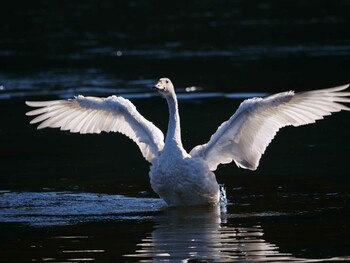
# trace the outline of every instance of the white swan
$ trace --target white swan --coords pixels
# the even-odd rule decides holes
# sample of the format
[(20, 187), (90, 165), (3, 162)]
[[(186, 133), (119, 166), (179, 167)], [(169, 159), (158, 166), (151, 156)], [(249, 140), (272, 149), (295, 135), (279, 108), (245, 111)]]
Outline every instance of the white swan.
[(350, 92), (343, 92), (349, 85), (326, 89), (296, 93), (292, 91), (280, 93), (264, 98), (247, 99), (241, 104), (235, 114), (227, 121), (223, 123), (211, 137), (208, 143), (197, 146), (188, 153), (182, 146), (177, 99), (173, 85), (169, 79), (162, 77), (154, 87), (167, 101), (169, 109), (169, 123), (165, 140), (162, 132), (153, 124), (144, 118), (130, 101), (121, 97), (114, 96), (102, 98), (77, 96), (75, 99), (37, 102), (26, 102), (27, 106), (40, 107), (27, 113), (28, 116), (37, 115), (30, 123), (41, 123), (37, 129), (48, 127), (82, 133), (119, 132), (124, 134), (137, 143), (145, 159), (151, 163), (150, 180), (153, 190), (171, 206), (204, 204), (208, 203), (215, 204), (219, 202), (220, 194), (219, 186), (213, 173), (219, 164), (235, 162), (238, 167), (254, 170), (258, 167), (260, 158), (269, 144), (280, 128), (290, 125), (297, 126), (312, 123), (334, 112), (345, 110), (350, 111), (350, 108), (340, 103), (350, 103)]

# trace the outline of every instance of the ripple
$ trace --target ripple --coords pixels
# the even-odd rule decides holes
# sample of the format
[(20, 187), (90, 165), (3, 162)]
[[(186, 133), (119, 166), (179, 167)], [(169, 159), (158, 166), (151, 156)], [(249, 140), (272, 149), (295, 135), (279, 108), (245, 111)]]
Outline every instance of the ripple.
[(149, 213), (157, 211), (164, 206), (164, 202), (157, 198), (136, 198), (119, 195), (98, 194), (92, 193), (58, 192), (0, 192), (0, 222), (9, 222), (24, 223), (33, 226), (64, 225), (75, 224), (81, 222), (86, 222), (108, 220), (125, 220), (132, 219), (136, 220), (147, 219)]
[[(162, 214), (158, 215), (154, 218), (155, 223), (153, 231), (140, 241), (134, 253), (126, 254), (123, 257), (135, 259), (143, 259), (139, 262), (208, 262), (234, 262), (238, 261), (247, 262), (309, 262), (338, 261), (350, 259), (347, 257), (338, 257), (323, 259), (313, 259), (299, 258), (290, 253), (281, 252), (278, 246), (266, 240), (264, 230), (260, 225), (250, 226), (241, 226), (226, 222), (227, 216), (219, 207), (193, 207), (191, 208), (171, 209), (171, 208), (164, 210)], [(272, 212), (261, 215), (251, 215), (254, 216), (278, 216), (281, 214)]]
[[(37, 99), (51, 97), (56, 97), (60, 99), (67, 99), (78, 95), (106, 97), (113, 95), (121, 96), (130, 99), (145, 99), (161, 96), (149, 88), (155, 83), (155, 79), (140, 79), (125, 81), (109, 75), (95, 69), (80, 70), (69, 72), (54, 70), (46, 72), (42, 72), (32, 76), (25, 76), (9, 74), (0, 74), (1, 83), (0, 84), (0, 100), (7, 100), (15, 98), (20, 99), (30, 99), (34, 97)], [(267, 95), (267, 93), (241, 92), (232, 93), (220, 92), (211, 92), (205, 91), (201, 86), (192, 86), (190, 87), (179, 87), (177, 90), (179, 100), (199, 100), (217, 98), (240, 99)]]

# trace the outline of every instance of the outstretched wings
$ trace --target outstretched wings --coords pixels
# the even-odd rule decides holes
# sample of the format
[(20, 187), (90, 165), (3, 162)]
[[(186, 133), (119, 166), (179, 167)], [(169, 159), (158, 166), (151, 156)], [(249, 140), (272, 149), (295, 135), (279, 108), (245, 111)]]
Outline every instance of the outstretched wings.
[(162, 132), (152, 123), (147, 120), (137, 111), (135, 106), (128, 100), (121, 97), (113, 96), (106, 98), (86, 97), (79, 95), (74, 99), (37, 102), (26, 102), (26, 104), (32, 107), (40, 107), (25, 114), (30, 116), (39, 115), (30, 122), (32, 124), (41, 122), (37, 129), (49, 127), (54, 128), (59, 128), (62, 130), (67, 130), (74, 133), (101, 133), (102, 131), (109, 132), (118, 132), (125, 135), (137, 143), (145, 159), (150, 162), (154, 159), (163, 148), (164, 144), (164, 137)]
[(333, 88), (297, 93), (290, 91), (277, 94), (264, 98), (256, 98), (245, 100), (240, 106), (234, 115), (227, 121), (222, 124), (212, 136), (207, 144), (199, 145), (192, 149), (190, 155), (194, 157), (201, 157), (206, 161), (210, 169), (214, 171), (219, 164), (231, 163), (234, 160), (238, 167), (254, 170), (258, 167), (260, 158), (279, 129), (289, 125), (298, 126), (312, 123), (334, 112), (345, 110), (350, 111), (350, 108), (342, 104), (341, 102), (350, 103), (350, 92), (343, 92), (350, 85), (346, 85)]

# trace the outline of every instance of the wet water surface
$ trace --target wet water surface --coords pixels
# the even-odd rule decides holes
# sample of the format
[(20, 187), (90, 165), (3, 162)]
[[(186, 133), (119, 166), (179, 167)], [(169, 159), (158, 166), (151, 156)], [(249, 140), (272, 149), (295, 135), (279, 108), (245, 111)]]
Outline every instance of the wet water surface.
[[(2, 256), (12, 261), (81, 262), (100, 260), (154, 262), (190, 260), (201, 260), (215, 262), (250, 261), (261, 262), (312, 262), (350, 260), (347, 253), (349, 232), (344, 207), (338, 203), (342, 200), (349, 200), (350, 195), (345, 193), (321, 193), (305, 194), (279, 193), (276, 197), (284, 200), (274, 201), (263, 194), (249, 194), (243, 189), (233, 189), (233, 192), (240, 192), (240, 198), (226, 206), (206, 207), (174, 208), (166, 207), (161, 199), (81, 192), (17, 192), (3, 191), (1, 195), (0, 208), (0, 227), (6, 242), (1, 245)], [(261, 202), (266, 202), (264, 210), (256, 204)], [(309, 205), (305, 208), (298, 200), (302, 200)], [(326, 208), (323, 203), (329, 203)]]
[[(350, 260), (349, 242), (350, 238), (349, 212), (350, 188), (347, 164), (349, 148), (347, 113), (340, 113), (312, 126), (282, 129), (264, 155), (258, 170), (254, 172), (236, 168), (233, 164), (222, 166), (216, 171), (218, 182), (224, 184), (227, 190), (228, 205), (221, 207), (168, 208), (163, 201), (156, 196), (150, 187), (148, 176), (149, 167), (132, 141), (117, 134), (86, 135), (72, 134), (54, 129), (38, 130), (28, 124), (29, 119), (23, 114), (27, 109), (22, 101), (3, 101), (1, 117), (4, 122), (13, 124), (2, 129), (0, 213), (1, 257), (11, 262), (78, 262), (101, 261), (124, 262), (202, 262), (230, 262), (235, 261), (252, 262), (310, 262)], [(219, 93), (208, 96), (202, 91), (188, 93), (184, 91), (180, 98), (184, 145), (188, 149), (207, 140), (221, 122), (228, 118), (242, 99), (235, 97), (252, 96), (256, 94)], [(141, 112), (164, 130), (167, 123), (166, 101), (158, 97), (134, 98), (131, 92), (131, 98)], [(190, 93), (190, 99), (185, 98)]]
[(170, 9), (167, 3), (149, 1), (38, 1), (18, 4), (16, 0), (3, 5), (0, 22), (0, 262), (309, 262), (350, 261), (350, 173), (348, 168), (350, 147), (350, 114), (342, 112), (309, 126), (282, 129), (268, 148), (257, 171), (240, 170), (233, 164), (221, 165), (216, 172), (218, 182), (226, 186), (228, 204), (220, 207), (169, 208), (151, 189), (148, 176), (149, 166), (132, 141), (119, 134), (79, 135), (52, 129), (36, 130), (24, 114), (30, 109), (24, 105), (25, 100), (38, 100), (70, 98), (79, 94), (106, 97), (114, 94), (128, 98), (136, 105), (139, 112), (165, 132), (168, 118), (166, 102), (150, 88), (161, 77), (170, 77), (175, 84), (179, 99), (183, 144), (188, 151), (195, 146), (206, 142), (222, 122), (228, 120), (243, 99), (289, 90), (297, 91), (324, 88), (348, 83), (350, 68), (349, 1), (280, 1), (270, 0), (257, 3), (242, 1), (180, 1)]

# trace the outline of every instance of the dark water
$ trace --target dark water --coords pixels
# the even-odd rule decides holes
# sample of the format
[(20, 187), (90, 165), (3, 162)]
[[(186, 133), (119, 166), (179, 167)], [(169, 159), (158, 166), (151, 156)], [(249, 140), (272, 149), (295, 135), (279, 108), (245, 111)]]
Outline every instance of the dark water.
[(12, 1), (1, 6), (0, 23), (0, 262), (284, 262), (309, 262), (350, 261), (350, 173), (348, 167), (350, 147), (349, 130), (349, 113), (342, 112), (310, 126), (282, 129), (264, 154), (259, 169), (254, 172), (239, 169), (233, 164), (222, 166), (216, 172), (218, 181), (226, 185), (228, 202), (226, 207), (168, 208), (151, 190), (148, 177), (148, 165), (133, 142), (118, 134), (78, 135), (48, 129), (37, 132), (24, 114), (28, 109), (24, 104), (25, 100), (67, 98), (80, 94), (100, 96), (119, 95), (129, 98), (143, 115), (165, 131), (167, 126), (167, 109), (165, 101), (148, 89), (161, 77), (170, 77), (176, 85), (179, 98), (184, 146), (188, 150), (207, 141), (218, 125), (229, 118), (243, 99), (293, 89), (297, 91), (335, 86), (349, 82), (350, 63), (350, 24), (349, 19), (350, 1), (179, 1), (172, 5), (158, 1)]

